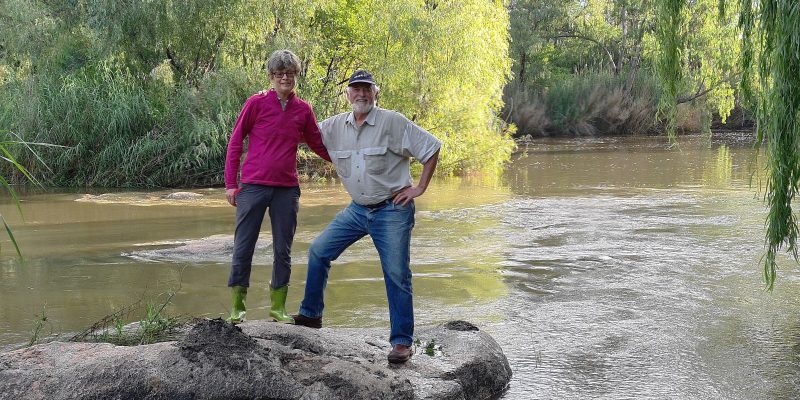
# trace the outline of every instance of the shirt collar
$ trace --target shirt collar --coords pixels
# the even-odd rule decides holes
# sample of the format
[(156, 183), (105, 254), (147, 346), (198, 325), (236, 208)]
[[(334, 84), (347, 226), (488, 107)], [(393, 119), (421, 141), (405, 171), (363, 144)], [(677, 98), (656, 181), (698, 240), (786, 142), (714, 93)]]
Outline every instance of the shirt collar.
[[(372, 126), (375, 126), (375, 122), (378, 106), (374, 105), (368, 114), (365, 123)], [(346, 121), (352, 125), (352, 126), (356, 126), (355, 118), (352, 110), (348, 115)]]
[[(268, 92), (268, 96), (273, 97), (277, 100), (281, 100), (278, 98), (277, 92), (274, 88), (270, 88)], [(294, 99), (295, 95), (295, 93), (293, 90), (287, 97), (286, 101), (288, 102)]]

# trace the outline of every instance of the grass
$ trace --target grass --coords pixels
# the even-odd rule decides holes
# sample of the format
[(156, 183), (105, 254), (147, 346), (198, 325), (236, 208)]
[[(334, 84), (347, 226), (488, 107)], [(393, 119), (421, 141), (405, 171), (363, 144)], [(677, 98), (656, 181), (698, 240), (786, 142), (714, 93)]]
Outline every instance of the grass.
[[(62, 146), (41, 149), (39, 156), (48, 161), (49, 169), (34, 163), (34, 158), (23, 145), (9, 144), (8, 153), (30, 168), (30, 173), (48, 185), (61, 186), (144, 187), (188, 187), (220, 185), (223, 181), (223, 168), (228, 137), (244, 100), (260, 86), (245, 74), (239, 74), (234, 71), (210, 73), (196, 87), (184, 85), (166, 85), (153, 76), (142, 80), (115, 66), (100, 64), (80, 69), (62, 76), (12, 80), (0, 86), (0, 94), (10, 100), (0, 105), (0, 129), (17, 133), (23, 142), (52, 143)], [(26, 182), (25, 176), (7, 165), (0, 173), (9, 178), (9, 184)]]
[(185, 325), (185, 320), (181, 318), (167, 315), (164, 310), (171, 302), (175, 292), (166, 294), (166, 300), (157, 303), (149, 302), (144, 305), (145, 316), (138, 321), (130, 324), (124, 322), (142, 309), (142, 300), (138, 301), (102, 318), (84, 330), (73, 336), (69, 340), (75, 342), (101, 342), (124, 346), (140, 345), (172, 340), (176, 332)]
[[(7, 139), (0, 141), (0, 160), (5, 161), (4, 165), (8, 171), (18, 174), (24, 178), (26, 182), (31, 183), (37, 186), (41, 186), (40, 182), (24, 167), (8, 149), (11, 146), (20, 146), (25, 150), (25, 154), (30, 154), (35, 165), (43, 165), (46, 169), (47, 166), (39, 155), (31, 146), (58, 147), (42, 143), (29, 143), (22, 140), (17, 135), (12, 132), (6, 132)], [(22, 210), (20, 203), (19, 198), (10, 181), (7, 174), (3, 173), (0, 176), (0, 184), (10, 195), (14, 201), (21, 216)], [(23, 258), (21, 251), (11, 228), (7, 223), (4, 217), (0, 213), (0, 220), (16, 251), (19, 258)]]
[(517, 106), (512, 111), (512, 120), (517, 126), (517, 136), (571, 136), (584, 137), (625, 134), (641, 134), (650, 132), (656, 128), (655, 114), (657, 109), (659, 89), (655, 79), (640, 74), (631, 85), (627, 76), (617, 76), (607, 73), (588, 73), (571, 76), (554, 82), (550, 87), (536, 91), (530, 90), (519, 97)]
[(164, 309), (174, 295), (174, 293), (170, 293), (168, 301), (160, 305), (156, 304), (148, 303), (146, 307), (146, 315), (144, 319), (140, 321), (138, 334), (133, 337), (138, 339), (138, 344), (143, 344), (154, 343), (169, 338), (170, 334), (174, 332), (178, 327), (182, 325), (180, 318), (168, 316), (163, 313)]
[(46, 312), (46, 306), (42, 306), (41, 313), (36, 315), (36, 320), (32, 334), (28, 344), (29, 347), (39, 342), (42, 331), (46, 324), (48, 324), (48, 318)]
[[(102, 342), (125, 346), (139, 345), (174, 340), (176, 334), (187, 322), (184, 318), (168, 315), (165, 311), (172, 301), (176, 293), (181, 288), (181, 281), (179, 281), (178, 288), (162, 295), (165, 299), (161, 301), (151, 301), (144, 302), (143, 298), (112, 313), (105, 316), (84, 330), (74, 335), (70, 340), (74, 342)], [(126, 325), (124, 321), (130, 321), (134, 315), (141, 312), (144, 307), (144, 316), (136, 322)]]
[(414, 345), (423, 349), (423, 353), (431, 357), (440, 356), (443, 354), (442, 350), (441, 345), (437, 344), (435, 338), (433, 338), (429, 341), (424, 343), (419, 339), (414, 339)]

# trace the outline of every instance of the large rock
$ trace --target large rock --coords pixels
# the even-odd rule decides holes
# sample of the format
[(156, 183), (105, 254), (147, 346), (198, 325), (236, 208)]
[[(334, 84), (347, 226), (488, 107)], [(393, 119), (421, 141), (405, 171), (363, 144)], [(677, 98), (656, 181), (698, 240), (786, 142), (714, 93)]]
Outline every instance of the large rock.
[(486, 399), (503, 391), (511, 377), (510, 367), (499, 346), (491, 337), (470, 324), (462, 321), (416, 330), (420, 343), (410, 361), (402, 365), (390, 365), (385, 358), (389, 349), (385, 330), (345, 329), (312, 329), (263, 321), (249, 321), (235, 327), (220, 320), (205, 320), (195, 324), (185, 336), (176, 341), (128, 347), (99, 343), (76, 343), (54, 342), (0, 354), (0, 399), (51, 399), (86, 398), (109, 399), (349, 399)]

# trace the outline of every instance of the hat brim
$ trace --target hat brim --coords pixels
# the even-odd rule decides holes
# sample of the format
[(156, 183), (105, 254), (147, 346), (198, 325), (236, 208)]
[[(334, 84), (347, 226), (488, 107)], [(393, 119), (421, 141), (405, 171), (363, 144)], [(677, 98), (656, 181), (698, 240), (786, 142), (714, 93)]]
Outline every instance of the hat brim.
[(349, 81), (348, 86), (352, 86), (353, 84), (362, 83), (368, 83), (373, 85), (377, 85), (376, 84), (373, 80), (362, 79), (362, 80)]

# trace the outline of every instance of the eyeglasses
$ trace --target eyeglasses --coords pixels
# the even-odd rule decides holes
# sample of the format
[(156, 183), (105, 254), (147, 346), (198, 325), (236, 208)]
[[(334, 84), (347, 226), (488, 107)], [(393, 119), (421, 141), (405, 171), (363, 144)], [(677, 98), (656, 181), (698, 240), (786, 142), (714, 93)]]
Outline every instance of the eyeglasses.
[(293, 79), (297, 75), (297, 71), (285, 71), (281, 72), (273, 72), (271, 73), (272, 77), (277, 78), (281, 78), (285, 76), (285, 77), (289, 79)]

